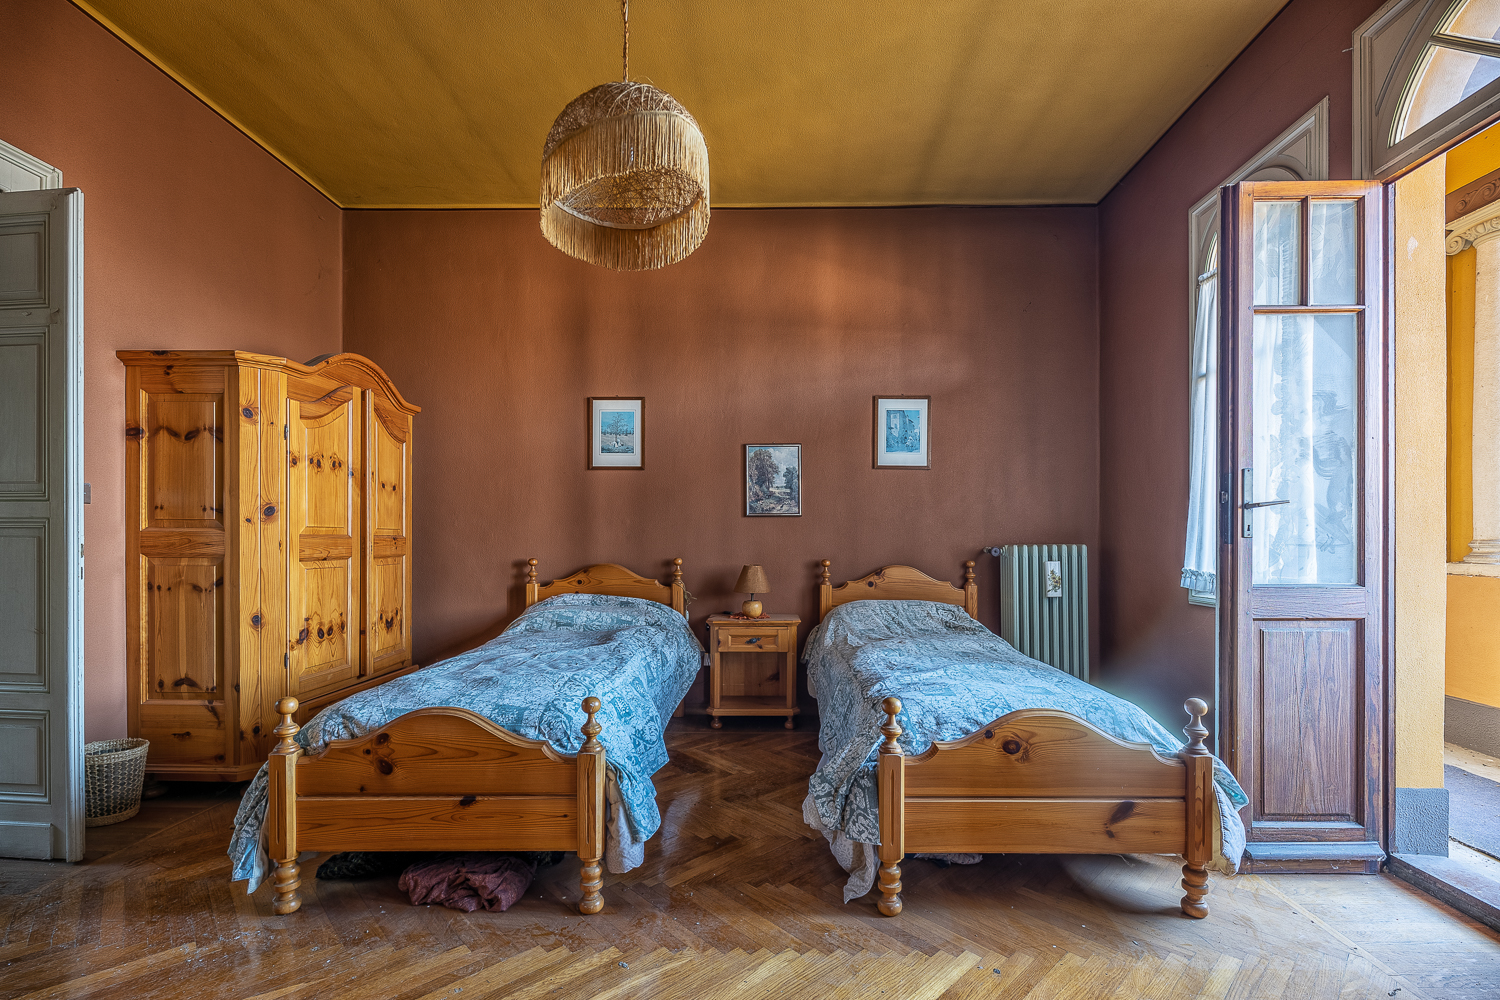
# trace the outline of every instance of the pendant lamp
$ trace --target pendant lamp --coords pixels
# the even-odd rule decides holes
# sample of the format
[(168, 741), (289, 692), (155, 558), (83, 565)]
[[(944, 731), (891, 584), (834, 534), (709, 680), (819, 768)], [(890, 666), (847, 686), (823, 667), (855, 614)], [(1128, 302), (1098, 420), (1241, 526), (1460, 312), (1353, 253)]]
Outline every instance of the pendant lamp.
[(541, 172), (541, 230), (549, 242), (570, 256), (614, 270), (657, 269), (684, 259), (702, 243), (710, 220), (708, 151), (696, 121), (674, 98), (654, 87), (628, 80), (628, 0), (622, 0), (624, 79), (593, 88), (570, 102), (553, 123), (545, 142)]

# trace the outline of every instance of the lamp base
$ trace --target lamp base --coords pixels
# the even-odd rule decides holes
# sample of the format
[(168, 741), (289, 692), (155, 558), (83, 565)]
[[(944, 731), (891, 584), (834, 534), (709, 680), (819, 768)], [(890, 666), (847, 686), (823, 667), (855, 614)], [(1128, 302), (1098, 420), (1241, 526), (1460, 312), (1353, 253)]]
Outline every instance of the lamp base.
[(762, 618), (763, 610), (762, 602), (755, 600), (749, 600), (742, 603), (742, 614), (748, 617), (755, 618)]

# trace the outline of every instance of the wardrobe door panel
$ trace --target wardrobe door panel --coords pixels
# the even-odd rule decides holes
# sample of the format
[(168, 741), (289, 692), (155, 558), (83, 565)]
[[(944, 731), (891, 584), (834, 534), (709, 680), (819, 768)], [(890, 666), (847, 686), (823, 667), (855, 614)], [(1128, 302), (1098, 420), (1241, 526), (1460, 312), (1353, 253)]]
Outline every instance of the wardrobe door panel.
[(301, 698), (330, 691), (359, 677), (359, 644), (355, 635), (361, 618), (361, 546), (357, 543), (362, 503), (362, 485), (357, 465), (361, 449), (362, 391), (345, 385), (311, 402), (292, 398), (287, 402), (287, 524), (292, 554), (288, 561), (288, 666), (291, 691)]
[(369, 537), (366, 624), (367, 672), (380, 674), (409, 664), (411, 642), (406, 613), (410, 603), (410, 557), (409, 540), (410, 416), (395, 409), (371, 392), (367, 423), (370, 461)]

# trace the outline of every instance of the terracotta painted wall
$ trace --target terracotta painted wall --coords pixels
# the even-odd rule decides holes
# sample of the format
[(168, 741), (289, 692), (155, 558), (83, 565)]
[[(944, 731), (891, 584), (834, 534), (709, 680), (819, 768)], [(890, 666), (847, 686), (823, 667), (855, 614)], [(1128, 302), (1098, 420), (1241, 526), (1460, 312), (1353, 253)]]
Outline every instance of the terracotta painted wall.
[(85, 477), (92, 485), (92, 503), (86, 509), (86, 739), (112, 738), (126, 734), (126, 683), (124, 609), (124, 371), (113, 352), (123, 348), (245, 349), (305, 359), (339, 349), (341, 313), (340, 211), (316, 191), (74, 7), (61, 0), (10, 0), (0, 5), (0, 138), (61, 169), (65, 185), (83, 189), (85, 202)]
[(1187, 695), (1212, 695), (1215, 675), (1215, 611), (1190, 605), (1179, 583), (1186, 523), (1189, 444), (1188, 214), (1191, 206), (1325, 96), (1330, 98), (1330, 178), (1351, 176), (1351, 34), (1379, 5), (1378, 0), (1293, 0), (1100, 204), (1101, 506), (1103, 627), (1106, 638), (1102, 684), (1134, 699), (1174, 728), (1184, 720), (1180, 706)]
[[(536, 555), (546, 579), (592, 561), (615, 561), (655, 574), (670, 557), (684, 557), (695, 622), (739, 603), (730, 590), (743, 563), (762, 563), (773, 585), (765, 607), (815, 620), (814, 564), (829, 557), (839, 581), (897, 561), (952, 580), (982, 546), (1017, 541), (1098, 542), (1098, 447), (1095, 211), (1083, 209), (718, 210), (705, 245), (687, 261), (658, 273), (608, 272), (567, 258), (543, 241), (534, 211), (354, 211), (345, 213), (345, 349), (373, 357), (423, 410), (415, 442), (415, 652), (421, 661), (491, 636), (519, 610), (519, 563)], [(871, 468), (871, 397), (879, 392), (932, 395), (933, 471), (876, 471)], [(805, 515), (799, 518), (743, 517), (742, 444), (797, 441), (803, 445)], [(586, 471), (585, 397), (645, 395), (645, 471)], [(997, 573), (987, 557), (978, 564), (984, 622), (998, 628)]]

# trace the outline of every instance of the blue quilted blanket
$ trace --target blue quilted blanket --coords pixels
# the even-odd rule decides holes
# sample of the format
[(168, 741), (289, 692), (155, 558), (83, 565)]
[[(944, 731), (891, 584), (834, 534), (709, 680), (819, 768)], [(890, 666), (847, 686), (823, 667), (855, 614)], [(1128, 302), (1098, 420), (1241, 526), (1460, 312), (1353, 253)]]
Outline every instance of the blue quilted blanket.
[[(856, 843), (879, 844), (876, 756), (884, 714), (880, 703), (892, 694), (902, 700), (900, 744), (907, 755), (920, 754), (935, 741), (961, 738), (1010, 711), (1029, 708), (1055, 708), (1080, 717), (1117, 739), (1150, 744), (1164, 755), (1175, 755), (1184, 744), (1138, 707), (1059, 670), (1025, 656), (955, 606), (931, 602), (863, 600), (841, 605), (810, 633), (804, 652), (809, 690), (819, 701), (821, 763), (810, 780), (806, 815), (831, 838), (836, 832)], [(1244, 828), (1236, 810), (1248, 799), (1225, 765), (1214, 760), (1221, 843), (1212, 867), (1227, 874), (1235, 871), (1244, 846)]]
[[(661, 825), (651, 776), (667, 762), (664, 729), (699, 671), (701, 647), (683, 617), (664, 604), (635, 598), (570, 593), (553, 597), (530, 607), (499, 636), (483, 646), (354, 695), (322, 710), (295, 737), (307, 753), (316, 754), (330, 741), (362, 736), (417, 708), (444, 706), (466, 708), (519, 735), (548, 741), (559, 751), (576, 752), (583, 742), (581, 701), (588, 695), (598, 696), (610, 787), (612, 871), (621, 867), (620, 857), (638, 859), (641, 853), (615, 841), (641, 846)], [(252, 893), (268, 871), (262, 829), (267, 806), (267, 770), (264, 766), (242, 798), (230, 847), (234, 880), (249, 880)]]

